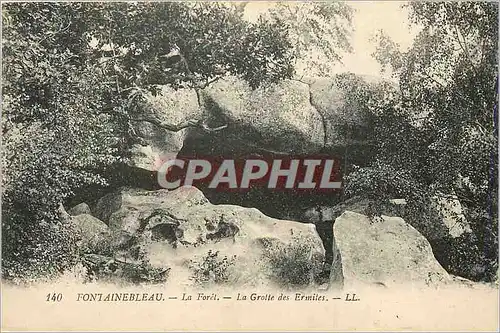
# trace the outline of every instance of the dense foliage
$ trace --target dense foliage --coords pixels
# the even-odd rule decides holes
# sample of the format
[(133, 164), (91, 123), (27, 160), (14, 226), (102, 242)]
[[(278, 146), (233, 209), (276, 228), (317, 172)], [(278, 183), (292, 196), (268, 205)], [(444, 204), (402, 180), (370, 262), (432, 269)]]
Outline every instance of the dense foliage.
[(347, 3), (336, 1), (330, 2), (299, 2), (293, 3), (279, 2), (269, 9), (269, 16), (277, 22), (284, 21), (290, 25), (290, 37), (294, 47), (295, 59), (301, 62), (301, 66), (297, 66), (298, 76), (323, 76), (332, 75), (333, 65), (342, 61), (343, 53), (348, 53), (352, 51), (349, 37), (351, 30), (353, 10)]
[(200, 89), (227, 73), (240, 76), (254, 86), (293, 76), (291, 46), (286, 25), (278, 20), (249, 23), (242, 19), (242, 13), (231, 6), (214, 3), (177, 3), (9, 3), (3, 5), (3, 110), (2, 123), (3, 145), (3, 211), (2, 215), (3, 276), (9, 278), (24, 277), (35, 278), (40, 275), (57, 273), (71, 265), (76, 258), (74, 233), (70, 224), (60, 217), (57, 207), (81, 188), (90, 185), (106, 186), (106, 171), (114, 164), (125, 160), (127, 149), (136, 140), (133, 121), (137, 92), (146, 90), (154, 93), (158, 84), (169, 84), (174, 87), (189, 86)]
[[(409, 51), (403, 51), (386, 36), (381, 35), (376, 58), (393, 73), (399, 84), (390, 95), (385, 87), (385, 94), (370, 94), (377, 98), (369, 105), (376, 116), (373, 132), (376, 152), (373, 161), (350, 174), (347, 194), (366, 196), (378, 201), (380, 206), (390, 198), (407, 198), (409, 218), (415, 220), (431, 220), (436, 218), (431, 209), (433, 200), (455, 195), (460, 201), (473, 231), (471, 235), (449, 241), (447, 245), (449, 254), (444, 260), (452, 272), (476, 279), (493, 280), (498, 264), (498, 219), (497, 210), (498, 164), (497, 93), (498, 7), (497, 3), (477, 2), (451, 3), (424, 3), (410, 2), (409, 7), (411, 21), (422, 28)], [(434, 244), (437, 256), (444, 244)]]
[[(319, 280), (318, 277), (322, 270), (323, 256), (321, 255), (318, 256), (314, 249), (314, 241), (302, 235), (292, 237), (291, 243), (285, 244), (278, 242), (266, 242), (264, 254), (267, 259), (270, 270), (270, 276), (274, 283), (281, 288), (292, 289), (304, 288)], [(319, 282), (324, 284), (324, 281)]]

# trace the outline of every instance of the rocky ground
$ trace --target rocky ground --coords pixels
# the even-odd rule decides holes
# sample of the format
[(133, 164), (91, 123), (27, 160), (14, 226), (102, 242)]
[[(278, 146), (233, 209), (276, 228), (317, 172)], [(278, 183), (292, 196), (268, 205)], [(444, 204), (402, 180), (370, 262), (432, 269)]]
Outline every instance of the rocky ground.
[(333, 226), (335, 260), (331, 274), (329, 265), (325, 264), (325, 246), (318, 234), (314, 224), (306, 221), (289, 221), (270, 218), (256, 209), (230, 205), (213, 205), (197, 188), (148, 191), (139, 189), (123, 188), (101, 198), (91, 207), (81, 204), (70, 209), (66, 215), (77, 227), (81, 236), (80, 245), (89, 280), (95, 279), (120, 283), (166, 283), (187, 287), (204, 287), (229, 286), (237, 288), (251, 287), (293, 289), (339, 287), (363, 284), (387, 288), (410, 284), (417, 286), (432, 286), (473, 283), (448, 274), (435, 258), (428, 240), (400, 217), (382, 216), (382, 220), (373, 220), (358, 212), (346, 210), (337, 217)]

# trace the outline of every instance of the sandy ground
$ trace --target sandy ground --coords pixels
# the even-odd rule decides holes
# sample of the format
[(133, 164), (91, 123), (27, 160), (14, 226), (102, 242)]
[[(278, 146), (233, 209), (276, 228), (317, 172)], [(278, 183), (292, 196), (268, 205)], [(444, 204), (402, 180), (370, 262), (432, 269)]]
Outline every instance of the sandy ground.
[[(304, 330), (331, 331), (335, 330), (380, 331), (422, 330), (444, 331), (462, 330), (471, 331), (498, 331), (499, 297), (498, 287), (478, 284), (471, 287), (457, 285), (435, 288), (417, 288), (411, 285), (391, 288), (371, 287), (351, 287), (339, 292), (311, 290), (300, 293), (318, 298), (324, 296), (324, 300), (295, 300), (296, 293), (291, 291), (222, 289), (214, 290), (179, 290), (171, 286), (143, 287), (121, 287), (99, 284), (81, 284), (73, 282), (61, 282), (56, 284), (44, 284), (28, 287), (2, 285), (2, 331), (37, 330), (94, 330), (132, 331), (197, 330), (211, 331), (224, 330)], [(103, 301), (82, 301), (85, 293), (103, 294), (101, 300), (109, 293), (126, 293), (138, 293), (162, 293), (160, 301), (123, 301), (119, 302)], [(199, 291), (209, 295), (213, 292), (219, 300), (197, 300)], [(268, 294), (274, 296), (273, 300), (250, 300), (251, 293), (257, 293), (264, 297)], [(48, 293), (62, 293), (61, 302), (46, 301)], [(345, 301), (348, 292), (351, 299), (354, 292), (359, 301)], [(192, 296), (190, 301), (181, 300), (184, 292)], [(288, 296), (290, 300), (277, 300), (281, 293)], [(237, 300), (238, 294), (247, 296), (247, 300)]]

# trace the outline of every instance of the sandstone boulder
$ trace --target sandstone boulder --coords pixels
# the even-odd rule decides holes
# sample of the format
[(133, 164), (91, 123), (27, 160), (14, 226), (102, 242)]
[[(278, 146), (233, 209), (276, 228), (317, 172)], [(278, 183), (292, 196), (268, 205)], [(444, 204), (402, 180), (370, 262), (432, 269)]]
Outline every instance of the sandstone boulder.
[(83, 252), (95, 253), (99, 253), (105, 251), (105, 247), (107, 247), (109, 243), (109, 239), (110, 233), (108, 228), (106, 224), (100, 220), (88, 214), (80, 214), (71, 218), (76, 227), (80, 236), (79, 247)]
[[(359, 106), (348, 100), (347, 93), (351, 88), (343, 86), (339, 77), (325, 78), (306, 78), (302, 80), (286, 80), (253, 90), (247, 83), (236, 77), (228, 76), (217, 81), (200, 91), (199, 100), (195, 90), (184, 88), (176, 90), (163, 85), (159, 94), (146, 96), (146, 114), (141, 114), (140, 118), (156, 120), (134, 122), (134, 127), (140, 142), (134, 144), (131, 149), (131, 166), (155, 172), (165, 160), (176, 156), (183, 147), (194, 145), (189, 153), (199, 154), (263, 153), (286, 154), (314, 154), (327, 148), (340, 149), (354, 145), (363, 147), (365, 138), (357, 138), (352, 132), (364, 132), (358, 129), (368, 126), (369, 121)], [(203, 120), (209, 128), (224, 128), (214, 132), (190, 126), (177, 130), (170, 130), (157, 124), (179, 125), (185, 124), (190, 120)], [(361, 82), (367, 80), (367, 84), (378, 83), (376, 79), (353, 76), (353, 80)]]
[(364, 105), (360, 105), (358, 100), (348, 99), (348, 93), (352, 93), (352, 87), (345, 82), (359, 82), (359, 85), (374, 86), (386, 82), (379, 78), (370, 76), (360, 76), (352, 74), (345, 74), (327, 78), (305, 78), (302, 80), (309, 85), (310, 93), (310, 102), (321, 115), (325, 122), (326, 138), (325, 146), (330, 147), (344, 147), (356, 144), (364, 144), (357, 141), (363, 138), (357, 138), (355, 127), (364, 128), (369, 124), (367, 114), (362, 112)]
[(108, 217), (108, 225), (114, 232), (119, 231), (141, 240), (139, 244), (147, 260), (156, 267), (172, 267), (169, 282), (188, 285), (201, 283), (196, 274), (222, 274), (217, 265), (227, 265), (228, 278), (233, 285), (266, 285), (275, 284), (284, 286), (307, 285), (313, 282), (314, 276), (321, 268), (323, 253), (321, 241), (315, 232), (314, 225), (273, 219), (266, 216), (256, 209), (246, 208), (230, 205), (213, 205), (195, 188), (182, 188), (175, 190), (144, 191), (135, 189), (124, 190), (109, 195), (101, 200), (113, 204), (103, 205), (108, 208), (103, 215)]
[(68, 213), (73, 216), (75, 216), (83, 214), (87, 214), (91, 215), (91, 211), (89, 206), (85, 203), (81, 203), (77, 205), (68, 210)]
[(195, 91), (191, 89), (174, 89), (167, 86), (161, 86), (159, 93), (155, 95), (149, 94), (145, 96), (146, 104), (144, 108), (145, 114), (141, 114), (140, 118), (149, 120), (154, 119), (154, 122), (146, 121), (134, 122), (135, 129), (136, 133), (142, 142), (133, 145), (131, 152), (131, 166), (151, 171), (157, 171), (162, 162), (168, 158), (175, 157), (182, 147), (187, 133), (186, 128), (175, 131), (156, 125), (161, 124), (169, 126), (176, 126), (184, 123), (192, 119), (199, 119), (201, 116), (201, 111)]
[(298, 81), (286, 80), (274, 85), (253, 90), (242, 80), (232, 77), (228, 77), (218, 81), (205, 89), (204, 95), (209, 104), (210, 113), (216, 115), (222, 120), (228, 123), (228, 127), (223, 134), (227, 136), (228, 140), (234, 140), (255, 148), (264, 150), (296, 154), (314, 152), (322, 148), (324, 143), (324, 134), (321, 116), (310, 102), (309, 97), (309, 85)]
[(343, 273), (346, 285), (355, 285), (360, 283), (377, 284), (388, 286), (411, 284), (412, 285), (424, 285), (451, 281), (450, 277), (443, 267), (438, 263), (433, 254), (430, 244), (420, 233), (401, 218), (384, 216), (382, 221), (371, 221), (367, 216), (357, 213), (346, 211), (336, 219), (334, 226), (334, 235), (342, 257)]

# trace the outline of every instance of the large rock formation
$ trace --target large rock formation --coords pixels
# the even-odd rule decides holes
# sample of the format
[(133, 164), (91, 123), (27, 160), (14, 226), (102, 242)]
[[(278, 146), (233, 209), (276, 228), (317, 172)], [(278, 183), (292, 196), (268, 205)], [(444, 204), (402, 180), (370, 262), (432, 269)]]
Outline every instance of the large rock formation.
[[(313, 225), (273, 219), (264, 215), (258, 210), (229, 205), (211, 205), (200, 191), (194, 188), (183, 188), (172, 191), (163, 190), (153, 191), (146, 191), (135, 189), (124, 189), (103, 197), (93, 209), (94, 213), (105, 221), (113, 233), (122, 235), (122, 242), (116, 246), (119, 251), (114, 254), (125, 261), (145, 259), (156, 267), (171, 267), (169, 280), (173, 283), (185, 285), (202, 282), (216, 282), (217, 276), (227, 274), (227, 279), (235, 285), (276, 285), (284, 287), (293, 286), (303, 287), (313, 282), (314, 274), (320, 273), (323, 256), (323, 247)], [(224, 267), (225, 273), (215, 267)], [(216, 274), (211, 281), (210, 274)]]
[[(337, 77), (327, 79), (309, 78), (301, 80), (284, 80), (279, 83), (252, 90), (246, 82), (235, 77), (224, 77), (197, 93), (192, 89), (183, 88), (177, 90), (164, 86), (157, 95), (147, 94), (146, 99), (145, 115), (137, 117), (146, 121), (136, 122), (136, 133), (143, 140), (132, 147), (132, 166), (154, 172), (165, 159), (175, 157), (183, 147), (189, 146), (186, 152), (205, 155), (218, 154), (274, 153), (281, 154), (313, 154), (329, 148), (340, 149), (354, 143), (358, 146), (364, 142), (358, 142), (347, 129), (366, 125), (367, 119), (360, 107), (347, 100), (346, 94), (350, 88), (341, 84)], [(189, 125), (189, 121), (202, 122), (206, 126)], [(352, 76), (361, 82), (366, 79)], [(377, 80), (367, 79), (371, 83)], [(210, 131), (216, 127), (218, 131)]]
[(342, 259), (343, 273), (346, 286), (362, 283), (390, 286), (409, 284), (419, 286), (451, 281), (451, 278), (434, 257), (430, 244), (418, 231), (405, 222), (402, 218), (384, 216), (382, 221), (371, 221), (367, 216), (350, 211), (346, 211), (336, 219), (334, 226), (334, 234)]
[(322, 116), (310, 102), (309, 85), (298, 81), (286, 80), (278, 84), (263, 88), (252, 90), (245, 82), (233, 77), (228, 77), (213, 84), (204, 91), (205, 98), (209, 101), (210, 112), (229, 124), (224, 133), (229, 141), (239, 142), (258, 151), (264, 150), (295, 154), (316, 152), (324, 146), (324, 130), (322, 120)]
[[(179, 155), (194, 157), (226, 156), (231, 158), (259, 154), (274, 157), (286, 154), (313, 154), (318, 153), (343, 154), (347, 149), (360, 155), (361, 161), (366, 160), (368, 150), (362, 134), (370, 122), (364, 109), (348, 98), (350, 89), (343, 78), (308, 78), (300, 80), (285, 80), (277, 84), (252, 90), (244, 81), (233, 77), (222, 78), (200, 91), (162, 87), (160, 94), (146, 96), (146, 114), (139, 116), (146, 120), (136, 122), (136, 134), (143, 140), (132, 147), (131, 167), (143, 173), (139, 182), (127, 182), (132, 176), (125, 176), (123, 185), (148, 188), (158, 188), (154, 173), (166, 159), (174, 158)], [(240, 271), (255, 270), (262, 262), (265, 249), (254, 244), (279, 244), (286, 246), (292, 244), (289, 235), (300, 231), (314, 239), (315, 248), (321, 247), (313, 226), (274, 220), (262, 214), (259, 210), (227, 205), (211, 205), (206, 198), (214, 202), (228, 202), (250, 207), (256, 207), (274, 217), (294, 216), (298, 200), (311, 201), (310, 207), (318, 203), (298, 196), (257, 191), (240, 195), (232, 193), (210, 194), (205, 188), (205, 197), (198, 189), (171, 191), (160, 190), (149, 192), (134, 190), (119, 191), (102, 198), (92, 209), (94, 215), (109, 225), (111, 230), (118, 231), (124, 249), (132, 243), (141, 243), (141, 251), (146, 251), (148, 259), (159, 262), (169, 261), (169, 265), (186, 268), (187, 258), (221, 247), (221, 251), (232, 255), (238, 248), (239, 258), (251, 258)], [(468, 231), (467, 227), (461, 228), (450, 224), (451, 217), (445, 217), (442, 224), (435, 225), (440, 231), (423, 232), (428, 227), (416, 228), (427, 236), (447, 237), (449, 232), (454, 237)], [(349, 207), (337, 207), (334, 212), (323, 211), (323, 220), (329, 217), (332, 221)], [(359, 83), (374, 84), (381, 83), (377, 78), (355, 78)], [(322, 236), (323, 243), (328, 245), (335, 238)], [(334, 205), (333, 198), (327, 197), (328, 204)], [(351, 152), (349, 162), (355, 162)], [(421, 255), (411, 250), (409, 255)], [(270, 243), (261, 239), (273, 238)], [(394, 281), (402, 280), (397, 276)]]
[[(232, 287), (243, 286), (298, 288), (325, 283), (331, 268), (330, 286), (336, 288), (344, 286), (349, 287), (365, 284), (390, 287), (400, 285), (422, 286), (453, 282), (455, 277), (450, 276), (434, 257), (430, 244), (420, 233), (401, 218), (383, 215), (381, 219), (372, 219), (362, 213), (366, 207), (366, 201), (351, 201), (342, 210), (323, 207), (306, 212), (302, 223), (275, 219), (266, 216), (256, 209), (230, 205), (213, 205), (205, 197), (201, 191), (195, 188), (182, 188), (171, 191), (166, 190), (146, 191), (138, 189), (123, 188), (101, 198), (91, 211), (103, 220), (84, 214), (72, 217), (84, 237), (80, 244), (86, 253), (85, 257), (91, 268), (97, 271), (99, 267), (129, 265), (132, 273), (126, 278), (132, 281), (154, 281), (164, 279), (164, 273), (168, 271), (168, 282), (181, 286), (195, 286), (215, 284), (228, 284)], [(134, 275), (142, 270), (148, 273), (146, 278)], [(320, 230), (330, 226), (330, 236)]]
[[(188, 157), (211, 158), (215, 157), (238, 158), (258, 155), (267, 159), (298, 154), (314, 155), (320, 153), (339, 159), (343, 158), (347, 147), (349, 147), (349, 161), (359, 163), (354, 154), (366, 158), (364, 142), (348, 131), (367, 123), (366, 116), (360, 107), (346, 97), (349, 88), (340, 84), (337, 78), (309, 78), (301, 80), (284, 80), (279, 83), (252, 90), (244, 80), (233, 77), (224, 77), (198, 92), (187, 88), (174, 89), (163, 86), (157, 95), (147, 95), (143, 115), (137, 116), (151, 121), (134, 122), (137, 134), (142, 140), (133, 146), (131, 152), (131, 165), (115, 173), (119, 179), (112, 184), (151, 189), (160, 189), (155, 173), (166, 160), (179, 156)], [(264, 189), (252, 190), (247, 193), (220, 193), (200, 186), (206, 197), (214, 203), (229, 203), (250, 207), (256, 207), (271, 217), (286, 218), (295, 214), (297, 204), (289, 204), (298, 198), (292, 193), (270, 193)], [(365, 80), (352, 75), (352, 79)], [(309, 201), (321, 200), (324, 198), (315, 198)]]

